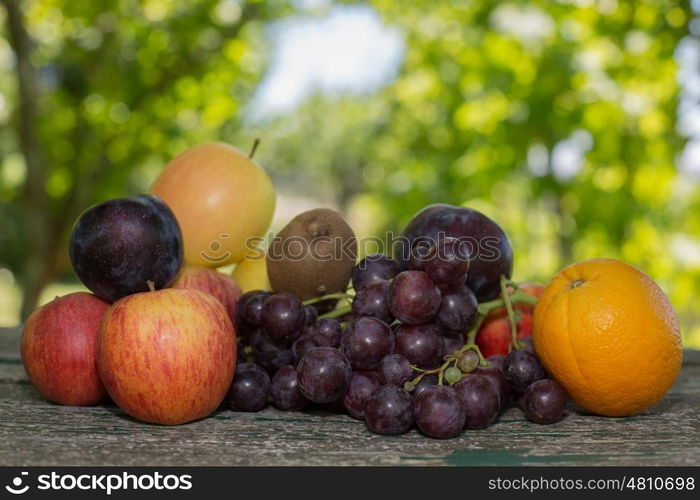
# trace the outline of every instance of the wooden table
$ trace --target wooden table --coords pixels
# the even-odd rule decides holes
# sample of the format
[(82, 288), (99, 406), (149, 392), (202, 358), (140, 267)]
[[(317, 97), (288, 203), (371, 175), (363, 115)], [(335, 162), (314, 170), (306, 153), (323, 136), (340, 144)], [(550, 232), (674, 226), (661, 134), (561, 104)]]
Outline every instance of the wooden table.
[(541, 426), (528, 422), (516, 407), (508, 410), (487, 430), (467, 431), (452, 440), (436, 440), (425, 437), (414, 430), (404, 435), (388, 437), (371, 434), (363, 423), (346, 416), (315, 410), (300, 412), (281, 412), (270, 408), (258, 413), (237, 413), (222, 409), (207, 419), (179, 427), (165, 427), (140, 423), (131, 419), (113, 405), (85, 408), (57, 406), (42, 400), (27, 380), (18, 355), (18, 331), (0, 331), (0, 465), (26, 466), (33, 465), (160, 465), (559, 465), (700, 465), (700, 351), (686, 351), (682, 371), (674, 387), (658, 406), (639, 416), (615, 419), (590, 416), (570, 407), (565, 418), (555, 425)]

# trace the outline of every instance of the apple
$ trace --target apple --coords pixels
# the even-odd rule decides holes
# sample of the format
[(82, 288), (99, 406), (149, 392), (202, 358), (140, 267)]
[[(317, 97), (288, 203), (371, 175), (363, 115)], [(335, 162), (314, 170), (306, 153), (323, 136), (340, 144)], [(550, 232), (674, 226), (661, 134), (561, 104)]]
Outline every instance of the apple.
[(213, 296), (220, 301), (225, 308), (233, 324), (235, 325), (237, 303), (243, 292), (237, 282), (230, 276), (209, 268), (188, 266), (182, 270), (172, 285), (172, 288), (180, 288), (200, 290)]
[(230, 145), (218, 142), (197, 145), (179, 155), (169, 162), (151, 187), (150, 192), (162, 198), (174, 212), (183, 233), (186, 263), (194, 266), (217, 267), (240, 261), (249, 250), (250, 239), (262, 236), (269, 226), (275, 207), (275, 194), (273, 185), (266, 172), (246, 155)]
[(239, 284), (244, 293), (255, 290), (272, 290), (267, 271), (267, 263), (264, 253), (261, 258), (250, 258), (246, 257), (237, 265), (232, 274), (233, 279)]
[[(511, 335), (510, 323), (507, 316), (506, 308), (499, 308), (490, 312), (481, 326), (475, 340), (485, 358), (494, 355), (507, 355), (510, 349)], [(518, 304), (513, 307), (520, 316), (520, 320), (517, 325), (517, 337), (520, 339), (532, 337), (532, 320), (534, 307), (526, 304)], [(539, 297), (544, 289), (543, 285), (536, 283), (523, 283), (519, 285), (521, 290), (534, 297)]]
[(224, 306), (212, 296), (196, 289), (169, 289), (135, 294), (119, 300), (107, 311), (101, 327), (97, 353), (97, 363), (100, 375), (109, 394), (117, 405), (130, 416), (143, 421), (168, 425), (177, 425), (208, 416), (217, 408), (224, 398), (232, 381), (237, 354), (235, 330)]
[(96, 355), (100, 324), (110, 304), (89, 293), (78, 292), (57, 298), (34, 311), (27, 321), (23, 330), (21, 340), (21, 355), (24, 366), (31, 382), (43, 397), (58, 404), (77, 406), (87, 406), (106, 401), (108, 396), (98, 374)]

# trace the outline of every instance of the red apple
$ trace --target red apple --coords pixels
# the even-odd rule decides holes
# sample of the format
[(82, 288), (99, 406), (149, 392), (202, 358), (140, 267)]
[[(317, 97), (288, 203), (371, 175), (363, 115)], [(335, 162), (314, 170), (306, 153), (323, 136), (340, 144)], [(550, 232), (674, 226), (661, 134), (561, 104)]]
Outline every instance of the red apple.
[(237, 303), (242, 294), (241, 289), (237, 283), (232, 277), (209, 268), (188, 266), (182, 270), (173, 284), (173, 288), (195, 289), (210, 294), (220, 301), (224, 306), (233, 324), (235, 325), (236, 309)]
[[(511, 334), (510, 325), (505, 308), (500, 308), (490, 312), (481, 326), (476, 337), (476, 342), (485, 357), (497, 354), (500, 355), (507, 355), (510, 348)], [(532, 314), (534, 307), (526, 304), (518, 304), (514, 308), (520, 316), (520, 320), (517, 326), (517, 338), (523, 338), (532, 336)], [(530, 296), (539, 297), (545, 286), (535, 283), (522, 283), (519, 288)]]
[(206, 417), (216, 409), (224, 398), (233, 378), (236, 356), (236, 337), (234, 328), (223, 305), (211, 295), (196, 290), (173, 288), (131, 295), (119, 300), (107, 311), (101, 328), (97, 356), (99, 373), (109, 394), (118, 406), (132, 417), (146, 422), (175, 425)]
[(53, 402), (65, 405), (82, 406), (94, 405), (109, 399), (99, 376), (96, 361), (96, 354), (100, 324), (110, 304), (89, 293), (79, 292), (55, 299), (33, 312), (26, 323), (21, 337), (21, 353), (23, 364), (31, 382), (43, 397)]

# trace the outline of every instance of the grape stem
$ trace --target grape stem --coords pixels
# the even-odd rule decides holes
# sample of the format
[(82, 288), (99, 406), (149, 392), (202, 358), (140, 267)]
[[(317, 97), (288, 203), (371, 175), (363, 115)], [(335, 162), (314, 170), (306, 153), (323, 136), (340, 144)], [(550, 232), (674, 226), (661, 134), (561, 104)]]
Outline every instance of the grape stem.
[(341, 317), (351, 312), (351, 305), (340, 307), (329, 312), (319, 316), (319, 319), (330, 318), (334, 318)]
[(338, 293), (329, 294), (311, 298), (303, 302), (304, 305), (310, 305), (325, 301), (326, 300), (332, 300), (339, 299), (337, 300), (346, 299), (352, 299), (354, 296), (346, 293), (340, 292)]
[[(465, 335), (466, 341), (464, 346), (444, 358), (445, 362), (438, 368), (426, 370), (413, 365), (410, 368), (420, 374), (408, 383), (413, 389), (420, 382), (425, 375), (432, 374), (438, 374), (438, 385), (443, 384), (445, 370), (451, 365), (456, 365), (461, 355), (465, 352), (471, 350), (475, 352), (479, 359), (479, 366), (489, 367), (490, 363), (484, 357), (475, 341), (478, 332), (490, 312), (505, 307), (511, 328), (511, 341), (514, 348), (519, 349), (523, 347), (517, 339), (517, 325), (518, 321), (513, 305), (523, 304), (534, 306), (537, 302), (537, 298), (527, 294), (521, 290), (518, 283), (501, 275), (500, 283), (501, 297), (481, 303), (477, 306), (478, 316), (476, 322)], [(509, 293), (508, 287), (512, 287), (512, 293)]]

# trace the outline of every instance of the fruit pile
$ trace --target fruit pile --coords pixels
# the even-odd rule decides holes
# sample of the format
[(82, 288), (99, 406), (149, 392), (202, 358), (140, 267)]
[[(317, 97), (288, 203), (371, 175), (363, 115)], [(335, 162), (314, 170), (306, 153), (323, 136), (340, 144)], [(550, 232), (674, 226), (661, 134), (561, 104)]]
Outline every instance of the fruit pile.
[[(69, 252), (76, 275), (89, 290), (56, 299), (35, 311), (24, 326), (21, 348), (24, 365), (32, 383), (47, 400), (66, 405), (90, 405), (112, 400), (127, 414), (145, 422), (174, 425), (206, 417), (223, 404), (235, 411), (256, 412), (270, 404), (287, 412), (314, 405), (364, 420), (371, 431), (381, 434), (400, 434), (414, 426), (429, 437), (450, 438), (467, 429), (486, 428), (509, 404), (517, 404), (530, 421), (543, 425), (560, 421), (569, 400), (600, 415), (622, 416), (639, 412), (658, 402), (674, 381), (680, 366), (681, 350), (676, 316), (662, 291), (642, 272), (616, 260), (596, 259), (575, 264), (561, 271), (547, 286), (511, 281), (513, 253), (509, 240), (497, 223), (474, 209), (444, 205), (427, 206), (412, 219), (390, 255), (372, 254), (357, 262), (358, 245), (352, 229), (337, 211), (321, 208), (298, 214), (262, 251), (250, 242), (262, 240), (274, 210), (274, 191), (267, 175), (252, 159), (227, 145), (215, 143), (193, 147), (167, 165), (148, 195), (106, 201), (84, 211), (73, 228)], [(237, 262), (232, 278), (214, 268)], [(609, 368), (625, 364), (624, 371)]]
[[(354, 294), (338, 293), (303, 302), (292, 294), (250, 290), (240, 298), (237, 310), (236, 328), (239, 333), (239, 362), (227, 400), (231, 409), (238, 411), (258, 411), (269, 401), (280, 410), (298, 410), (315, 403), (365, 421), (371, 430), (380, 434), (398, 434), (406, 431), (414, 424), (426, 435), (438, 438), (454, 437), (464, 429), (487, 428), (512, 399), (518, 399), (527, 418), (542, 425), (560, 420), (567, 401), (566, 393), (556, 381), (545, 378), (544, 370), (528, 344), (519, 344), (506, 356), (495, 354), (484, 360), (474, 339), (480, 322), (495, 309), (530, 304), (535, 300), (517, 288), (507, 290), (503, 297), (480, 306), (466, 282), (470, 261), (456, 238), (446, 237), (433, 244), (423, 257), (409, 260), (409, 270), (402, 271), (399, 263), (386, 255), (374, 254), (360, 261), (351, 273)], [(330, 299), (351, 302), (319, 316), (315, 305)]]

